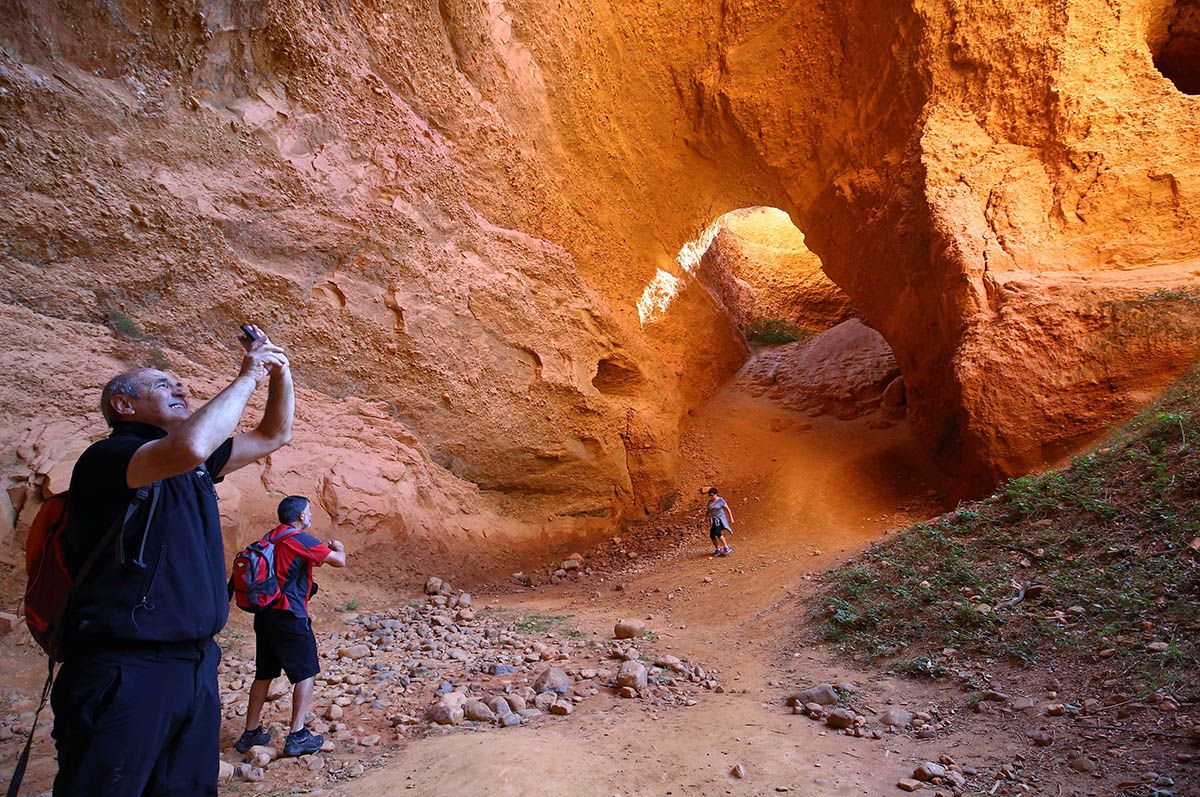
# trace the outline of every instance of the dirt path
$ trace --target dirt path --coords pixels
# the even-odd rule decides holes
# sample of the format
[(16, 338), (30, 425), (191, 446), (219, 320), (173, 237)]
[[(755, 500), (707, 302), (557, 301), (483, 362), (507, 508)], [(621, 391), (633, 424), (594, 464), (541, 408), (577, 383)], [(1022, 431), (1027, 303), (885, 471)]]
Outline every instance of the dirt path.
[[(568, 624), (594, 640), (609, 639), (616, 618), (642, 618), (655, 637), (654, 650), (700, 663), (719, 676), (722, 692), (699, 690), (694, 705), (657, 705), (654, 700), (622, 700), (605, 690), (579, 704), (570, 718), (545, 716), (511, 729), (424, 726), (395, 749), (383, 743), (378, 754), (341, 748), (331, 756), (366, 761), (365, 775), (337, 783), (272, 766), (262, 783), (233, 783), (221, 793), (248, 795), (319, 793), (368, 797), (406, 793), (418, 795), (756, 795), (789, 792), (804, 795), (892, 795), (917, 764), (947, 755), (984, 773), (964, 793), (1017, 794), (1013, 783), (991, 793), (990, 771), (1034, 752), (1016, 724), (951, 714), (966, 701), (955, 686), (929, 686), (868, 672), (800, 639), (801, 608), (823, 571), (888, 532), (936, 512), (937, 474), (901, 425), (881, 429), (871, 418), (848, 422), (802, 416), (729, 388), (695, 418), (683, 442), (679, 504), (656, 525), (655, 548), (632, 560), (620, 555), (618, 569), (599, 567), (596, 575), (524, 592), (507, 587), (477, 593), (479, 606), (525, 615), (566, 615)], [(940, 711), (944, 727), (933, 740), (888, 733), (880, 739), (851, 738), (785, 708), (786, 695), (819, 682), (854, 684), (853, 706), (868, 717), (888, 707)], [(732, 505), (735, 521), (734, 556), (711, 558), (699, 489), (716, 483)], [(6, 651), (6, 691), (19, 711), (36, 692), (41, 659), (30, 650)], [(34, 795), (47, 785), (54, 766), (44, 725), (29, 781)], [(1045, 783), (1019, 794), (1104, 794), (1087, 782), (1078, 790)], [(389, 606), (397, 596), (376, 590), (359, 596), (367, 606)], [(249, 639), (235, 633), (230, 656), (249, 656)], [(388, 727), (352, 727), (351, 732), (396, 738)], [(324, 632), (335, 631), (338, 621), (325, 607), (318, 622)], [(633, 547), (640, 530), (633, 528), (615, 548)], [(18, 738), (0, 747), (9, 766)], [(325, 602), (353, 598), (334, 589)], [(599, 550), (585, 553), (598, 564), (606, 559)], [(744, 778), (730, 774), (736, 764), (744, 766)], [(227, 723), (228, 742), (238, 730)]]
[[(938, 487), (934, 471), (902, 427), (871, 429), (866, 420), (847, 422), (806, 418), (728, 389), (695, 420), (683, 447), (688, 456), (679, 482), (684, 501), (697, 502), (693, 526), (679, 531), (692, 535), (695, 542), (669, 558), (639, 563), (606, 583), (566, 584), (500, 599), (500, 605), (526, 611), (570, 615), (578, 628), (608, 634), (616, 617), (643, 617), (667, 650), (715, 665), (728, 692), (705, 695), (696, 706), (667, 708), (600, 696), (584, 703), (569, 721), (531, 724), (500, 733), (454, 733), (409, 743), (396, 762), (345, 787), (347, 795), (385, 795), (402, 789), (418, 794), (560, 795), (765, 794), (784, 788), (800, 794), (888, 794), (930, 751), (909, 737), (889, 736), (877, 741), (844, 737), (783, 707), (785, 694), (819, 681), (855, 681), (862, 702), (880, 708), (894, 698), (919, 711), (934, 697), (908, 682), (861, 682), (862, 674), (802, 647), (794, 637), (794, 598), (808, 592), (811, 576), (918, 514), (934, 512), (925, 493)], [(731, 502), (735, 519), (734, 556), (712, 559), (701, 519), (699, 488), (715, 482)], [(729, 772), (739, 762), (747, 769), (745, 779), (735, 779)], [(952, 749), (956, 740), (942, 738), (938, 749)], [(612, 590), (614, 580), (625, 582), (624, 591)]]

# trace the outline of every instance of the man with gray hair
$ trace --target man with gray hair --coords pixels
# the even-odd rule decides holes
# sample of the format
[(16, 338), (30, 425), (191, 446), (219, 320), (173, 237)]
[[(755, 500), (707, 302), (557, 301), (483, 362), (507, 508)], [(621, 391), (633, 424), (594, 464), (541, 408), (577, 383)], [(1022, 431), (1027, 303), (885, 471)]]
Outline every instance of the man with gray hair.
[[(77, 587), (64, 627), (63, 664), (51, 696), (59, 768), (54, 795), (217, 795), (220, 707), (216, 673), (221, 654), (212, 637), (224, 627), (228, 615), (225, 564), (215, 485), (227, 474), (273, 452), (290, 441), (294, 410), (293, 385), (287, 355), (255, 326), (241, 340), (246, 351), (237, 377), (195, 413), (180, 380), (158, 369), (138, 369), (115, 376), (102, 390), (101, 410), (113, 433), (87, 449), (74, 467), (68, 501), (70, 524), (64, 545), (68, 566), (76, 573), (106, 534), (122, 521), (138, 490), (156, 484), (152, 510), (140, 509), (141, 522), (130, 522), (117, 537), (111, 553), (101, 551), (85, 581)], [(269, 382), (265, 413), (255, 429), (235, 435), (235, 430), (256, 388)]]

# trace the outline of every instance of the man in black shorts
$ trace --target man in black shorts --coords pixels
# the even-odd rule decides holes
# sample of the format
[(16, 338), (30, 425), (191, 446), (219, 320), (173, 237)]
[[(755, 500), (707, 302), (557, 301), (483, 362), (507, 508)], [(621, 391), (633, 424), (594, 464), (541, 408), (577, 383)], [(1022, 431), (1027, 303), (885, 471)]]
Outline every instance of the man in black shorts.
[(319, 752), (324, 742), (323, 737), (311, 733), (303, 724), (311, 702), (315, 676), (320, 671), (316, 642), (307, 608), (308, 600), (316, 592), (311, 569), (325, 563), (339, 568), (347, 565), (343, 543), (334, 540), (327, 545), (304, 531), (311, 526), (311, 511), (308, 499), (301, 496), (289, 496), (280, 503), (277, 514), (280, 524), (267, 535), (274, 543), (276, 576), (279, 580), (281, 595), (278, 601), (255, 615), (254, 626), (256, 637), (256, 675), (250, 691), (245, 730), (234, 746), (242, 754), (254, 746), (268, 743), (272, 734), (261, 725), (261, 711), (268, 695), (271, 682), (283, 672), (293, 685), (291, 725), (283, 750), (285, 756), (298, 756)]

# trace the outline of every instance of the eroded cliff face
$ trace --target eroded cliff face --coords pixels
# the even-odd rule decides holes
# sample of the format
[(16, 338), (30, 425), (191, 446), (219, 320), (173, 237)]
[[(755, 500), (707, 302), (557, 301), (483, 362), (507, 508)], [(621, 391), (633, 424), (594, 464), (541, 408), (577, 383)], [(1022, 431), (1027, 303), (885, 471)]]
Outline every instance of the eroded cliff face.
[[(1199, 193), (1200, 98), (1187, 94), (1188, 2), (1079, 0), (1034, 7), (1009, 0), (820, 4), (776, 2), (643, 3), (347, 0), (68, 3), (21, 0), (0, 7), (0, 222), (5, 365), (24, 373), (3, 391), (3, 472), (15, 504), (60, 486), (63, 466), (102, 427), (92, 407), (100, 384), (119, 366), (161, 358), (206, 393), (235, 367), (232, 333), (241, 319), (256, 319), (289, 346), (303, 394), (296, 444), (238, 483), (246, 528), (268, 522), (272, 496), (319, 491), (328, 519), (410, 541), (482, 542), (484, 533), (524, 541), (598, 532), (669, 500), (680, 419), (737, 369), (747, 352), (719, 292), (678, 257), (681, 247), (725, 211), (764, 204), (787, 210), (830, 277), (892, 348), (904, 374), (911, 422), (965, 482), (978, 484), (1037, 464), (1133, 409), (1196, 357)], [(648, 285), (660, 287), (661, 310), (649, 319), (637, 309)]]

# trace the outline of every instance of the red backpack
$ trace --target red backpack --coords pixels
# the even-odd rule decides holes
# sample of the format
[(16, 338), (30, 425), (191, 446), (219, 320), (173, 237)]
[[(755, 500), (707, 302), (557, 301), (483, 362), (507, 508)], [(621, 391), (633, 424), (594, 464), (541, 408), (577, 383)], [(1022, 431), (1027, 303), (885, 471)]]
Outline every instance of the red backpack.
[(229, 583), (230, 594), (239, 608), (250, 613), (255, 613), (271, 607), (283, 595), (275, 567), (275, 548), (278, 543), (301, 532), (297, 529), (287, 528), (283, 533), (275, 536), (277, 529), (267, 533), (264, 537), (251, 543), (235, 556)]
[(148, 533), (160, 492), (160, 484), (156, 482), (137, 490), (124, 514), (117, 517), (76, 573), (72, 574), (66, 560), (64, 545), (69, 525), (67, 491), (53, 495), (42, 504), (30, 527), (26, 542), (26, 571), (28, 579), (23, 601), (26, 623), (34, 639), (48, 655), (48, 673), (28, 737), (18, 758), (6, 793), (7, 797), (17, 797), (26, 768), (39, 716), (49, 697), (55, 674), (56, 663), (61, 660), (63, 635), (71, 601), (77, 588), (88, 576), (105, 550), (115, 543), (114, 556), (124, 562), (124, 532), (145, 501), (150, 500), (142, 531)]

